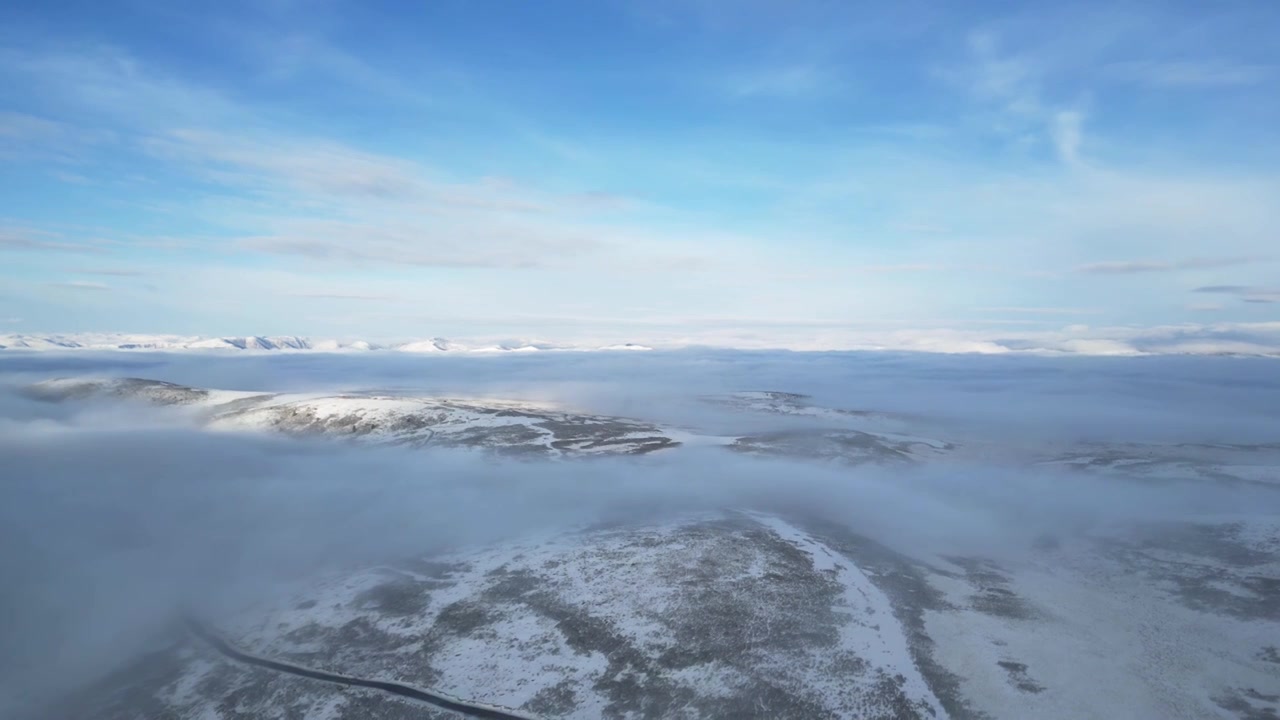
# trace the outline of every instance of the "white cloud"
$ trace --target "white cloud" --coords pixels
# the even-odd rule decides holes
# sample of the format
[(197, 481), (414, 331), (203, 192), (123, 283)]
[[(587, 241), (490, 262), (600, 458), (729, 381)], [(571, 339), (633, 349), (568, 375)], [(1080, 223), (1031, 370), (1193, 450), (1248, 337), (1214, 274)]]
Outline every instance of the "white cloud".
[(981, 312), (1035, 315), (1093, 315), (1103, 313), (1101, 308), (1061, 307), (1032, 307), (1012, 306), (1010, 307), (989, 307), (977, 308)]
[(1271, 304), (1280, 303), (1280, 287), (1228, 285), (1214, 285), (1195, 288), (1194, 292), (1203, 293), (1234, 295), (1244, 302), (1259, 304)]
[(145, 275), (149, 273), (141, 270), (121, 268), (72, 268), (67, 272), (78, 274), (107, 276), (112, 277), (137, 277)]
[[(87, 130), (45, 117), (25, 113), (9, 112), (0, 112), (0, 162), (13, 160), (43, 163), (50, 167), (48, 174), (63, 181), (72, 183), (83, 182), (85, 178), (67, 169), (82, 165), (91, 147), (106, 140), (108, 134), (95, 130)], [(4, 71), (0, 68), (0, 83), (4, 80)], [(5, 55), (0, 50), (0, 62)]]
[(1177, 260), (1121, 261), (1107, 261), (1087, 264), (1076, 267), (1075, 272), (1090, 274), (1129, 274), (1171, 272), (1183, 270), (1205, 269), (1235, 266), (1255, 263), (1264, 259), (1251, 257), (1206, 257)]
[(64, 133), (67, 129), (64, 124), (24, 113), (6, 112), (0, 112), (0, 139), (15, 140), (25, 142), (50, 138)]
[(1275, 75), (1274, 66), (1223, 61), (1181, 60), (1177, 61), (1139, 61), (1114, 63), (1104, 68), (1120, 80), (1159, 88), (1190, 89), (1244, 87), (1262, 84)]
[(1083, 111), (1069, 103), (1052, 100), (1046, 96), (1046, 69), (1041, 61), (1028, 54), (1015, 54), (1004, 49), (1001, 36), (990, 30), (979, 30), (970, 34), (968, 45), (969, 55), (961, 65), (943, 72), (944, 76), (959, 84), (977, 101), (996, 113), (992, 129), (1014, 145), (1047, 141), (1060, 161), (1067, 166), (1076, 166), (1082, 162), (1081, 151), (1084, 141), (1083, 127), (1085, 116)]
[(368, 153), (319, 139), (295, 140), (280, 137), (252, 138), (200, 130), (175, 130), (147, 139), (146, 145), (155, 155), (192, 166), (215, 180), (230, 184), (267, 190), (278, 183), (297, 191), (346, 200), (378, 199), (387, 200), (414, 199), (423, 195), (429, 187), (413, 163), (402, 159)]
[(735, 74), (721, 81), (724, 91), (731, 96), (739, 98), (792, 98), (827, 93), (839, 84), (818, 66), (809, 64), (798, 64), (781, 66)]
[(332, 292), (292, 292), (283, 294), (289, 297), (329, 300), (346, 300), (368, 302), (401, 302), (401, 298), (391, 295), (367, 294)]
[(1038, 112), (1040, 108), (1038, 84), (1036, 77), (1036, 70), (1029, 58), (1009, 54), (1002, 52), (999, 38), (994, 32), (981, 30), (970, 33), (968, 45), (970, 52), (970, 65), (962, 71), (961, 77), (978, 97), (1003, 103), (1009, 111), (1026, 114)]
[(15, 251), (103, 254), (109, 251), (106, 247), (78, 242), (68, 242), (61, 239), (59, 235), (46, 231), (6, 228), (0, 227), (0, 252)]
[(247, 229), (235, 246), (257, 252), (300, 257), (327, 263), (375, 263), (446, 267), (522, 268), (559, 266), (580, 261), (623, 265), (636, 270), (674, 270), (704, 265), (712, 256), (703, 244), (711, 235), (694, 231), (695, 243), (682, 235), (645, 232), (626, 220), (629, 213), (652, 210), (617, 195), (594, 191), (551, 193), (515, 181), (490, 177), (468, 182), (443, 179), (437, 171), (412, 160), (369, 153), (331, 141), (270, 136), (239, 136), (183, 130), (152, 138), (147, 145), (154, 153), (226, 187), (226, 204), (242, 212), (219, 212), (220, 219)]
[(1059, 157), (1066, 165), (1076, 165), (1081, 162), (1080, 151), (1083, 138), (1082, 128), (1083, 114), (1077, 111), (1060, 111), (1055, 113), (1052, 121), (1051, 134)]
[(49, 287), (74, 290), (105, 291), (112, 290), (112, 287), (104, 283), (78, 280), (52, 282), (48, 283)]
[(76, 52), (55, 51), (35, 53), (9, 49), (0, 52), (0, 63), (6, 74), (21, 76), (25, 82), (62, 101), (96, 114), (102, 122), (91, 131), (100, 134), (110, 132), (110, 126), (136, 130), (139, 126), (162, 127), (192, 123), (212, 123), (241, 115), (237, 107), (217, 93), (156, 72), (119, 48), (107, 45), (85, 46)]

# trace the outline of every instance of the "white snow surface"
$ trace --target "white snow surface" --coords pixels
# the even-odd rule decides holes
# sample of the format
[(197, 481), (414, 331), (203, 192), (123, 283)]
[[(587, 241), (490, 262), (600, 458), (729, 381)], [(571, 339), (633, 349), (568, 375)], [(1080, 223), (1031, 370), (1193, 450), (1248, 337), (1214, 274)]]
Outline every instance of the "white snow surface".
[[(857, 565), (839, 553), (832, 550), (810, 535), (774, 516), (751, 514), (755, 519), (779, 536), (809, 554), (817, 571), (834, 574), (844, 588), (843, 609), (853, 620), (842, 629), (842, 640), (845, 646), (863, 659), (892, 668), (905, 679), (905, 691), (909, 697), (925, 699), (934, 717), (940, 720), (949, 717), (928, 685), (912, 657), (904, 629), (894, 615), (893, 607), (888, 598)], [(838, 693), (840, 685), (848, 682), (847, 678), (821, 676), (813, 678), (816, 684), (828, 683), (830, 693)]]
[(214, 351), (269, 352), (273, 351), (360, 352), (375, 350), (392, 350), (410, 353), (448, 353), (463, 354), (526, 353), (542, 351), (631, 351), (652, 349), (645, 346), (631, 343), (606, 345), (529, 342), (467, 342), (438, 338), (390, 343), (376, 343), (365, 340), (315, 339), (298, 336), (228, 336), (214, 337), (152, 334), (98, 333), (73, 333), (69, 334), (0, 334), (0, 350), (54, 351), (83, 350), (168, 351)]
[[(560, 682), (571, 682), (577, 700), (569, 718), (598, 718), (610, 700), (594, 685), (611, 673), (609, 658), (597, 651), (585, 652), (571, 643), (559, 623), (514, 599), (482, 599), (498, 577), (530, 571), (538, 573), (537, 591), (547, 593), (612, 629), (651, 658), (689, 642), (661, 619), (700, 609), (685, 607), (684, 572), (667, 573), (699, 557), (701, 537), (679, 534), (680, 530), (720, 516), (696, 516), (638, 530), (577, 532), (540, 536), (490, 547), (455, 551), (430, 560), (451, 567), (446, 583), (409, 565), (374, 567), (329, 577), (295, 589), (283, 598), (246, 608), (223, 625), (228, 637), (248, 651), (267, 657), (304, 657), (311, 665), (352, 675), (391, 674), (401, 681), (416, 682), (410, 657), (390, 669), (380, 658), (368, 658), (362, 667), (349, 652), (332, 661), (320, 651), (329, 640), (312, 641), (307, 628), (317, 627), (333, 632), (365, 622), (396, 639), (388, 644), (414, 649), (421, 638), (434, 638), (437, 648), (430, 661), (435, 673), (433, 690), (517, 709)], [(852, 707), (884, 677), (902, 676), (905, 696), (924, 705), (939, 719), (948, 717), (912, 659), (904, 632), (887, 598), (854, 563), (796, 527), (776, 517), (754, 514), (749, 518), (810, 556), (816, 575), (835, 579), (844, 589), (833, 610), (847, 618), (834, 648), (816, 646), (802, 651), (764, 648), (749, 655), (762, 671), (783, 685), (831, 709), (837, 717), (858, 718)], [(712, 659), (671, 672), (670, 681), (695, 688), (702, 697), (725, 697), (753, 681), (732, 665)], [(429, 584), (422, 610), (406, 617), (371, 611), (366, 599), (375, 588), (398, 579)], [(480, 602), (489, 614), (485, 627), (464, 636), (438, 632), (444, 614)], [(854, 675), (831, 663), (842, 653), (850, 653), (867, 661), (873, 672)], [(787, 607), (769, 607), (754, 622), (766, 622), (771, 613), (787, 613)], [(759, 562), (747, 569), (747, 575), (763, 576), (766, 567)], [(672, 717), (696, 717), (691, 708)]]
[[(957, 577), (930, 574), (929, 581), (956, 610), (925, 612), (926, 630), (934, 642), (934, 660), (964, 679), (964, 695), (974, 708), (994, 718), (1132, 718), (1136, 720), (1188, 720), (1206, 718), (1237, 719), (1216, 701), (1221, 692), (1212, 688), (1254, 688), (1265, 693), (1280, 691), (1280, 678), (1253, 655), (1260, 646), (1280, 641), (1280, 630), (1273, 621), (1210, 614), (1170, 600), (1161, 587), (1124, 566), (1112, 565), (1082, 547), (1069, 546), (1060, 554), (1003, 566), (1009, 582), (1005, 588), (1030, 606), (1035, 617), (1021, 618), (980, 611), (970, 605), (978, 586)], [(1020, 677), (1040, 688), (1029, 693), (1016, 687)]]

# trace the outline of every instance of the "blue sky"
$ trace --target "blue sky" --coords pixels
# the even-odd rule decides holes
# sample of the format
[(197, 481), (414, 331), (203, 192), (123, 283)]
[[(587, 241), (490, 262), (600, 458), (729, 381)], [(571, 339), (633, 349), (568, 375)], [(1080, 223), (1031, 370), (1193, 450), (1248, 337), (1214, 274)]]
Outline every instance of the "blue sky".
[(1280, 47), (1280, 5), (1268, 2), (1068, 3), (860, 3), (789, 0), (636, 0), (565, 2), (362, 2), (273, 0), (241, 3), (100, 2), (4, 3), (0, 20), (0, 333), (110, 331), (210, 334), (284, 333), (392, 339), (438, 335), (840, 347), (856, 336), (986, 338), (1053, 332), (1087, 336), (1204, 326), (1227, 332), (1280, 326)]

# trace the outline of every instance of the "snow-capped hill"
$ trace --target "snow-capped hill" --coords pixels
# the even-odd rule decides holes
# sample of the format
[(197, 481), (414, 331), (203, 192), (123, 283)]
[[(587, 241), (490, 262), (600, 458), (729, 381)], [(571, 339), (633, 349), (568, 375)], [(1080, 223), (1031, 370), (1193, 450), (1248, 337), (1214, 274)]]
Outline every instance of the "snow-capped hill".
[(81, 346), (73, 341), (69, 341), (56, 337), (35, 337), (20, 335), (5, 335), (0, 337), (0, 349), (22, 349), (35, 350), (76, 348)]
[(186, 347), (196, 349), (276, 350), (286, 349), (299, 350), (313, 349), (311, 343), (306, 339), (294, 336), (274, 337), (252, 336), (248, 337), (226, 337), (199, 341), (186, 345)]
[(434, 338), (429, 340), (415, 341), (402, 344), (394, 347), (395, 349), (403, 352), (418, 353), (437, 353), (460, 349), (459, 347), (442, 338)]
[[(500, 716), (593, 720), (601, 718), (798, 718), (940, 720), (952, 695), (938, 690), (930, 644), (912, 640), (920, 632), (895, 617), (895, 603), (880, 573), (864, 570), (840, 542), (777, 517), (734, 514), (683, 517), (650, 526), (579, 529), (323, 575), (282, 587), (278, 596), (214, 620), (231, 645), (253, 655), (364, 677), (436, 688), (441, 693), (511, 710)], [(144, 677), (123, 702), (96, 687), (77, 702), (90, 710), (63, 714), (93, 720), (144, 716), (127, 703), (155, 709), (148, 716), (217, 718), (235, 697), (235, 711), (245, 717), (301, 717), (352, 718), (445, 718), (433, 708), (401, 704), (379, 692), (351, 693), (338, 684), (304, 681), (280, 672), (252, 672), (185, 637), (161, 660), (171, 672), (132, 673)], [(875, 565), (922, 596), (927, 594), (906, 563), (895, 559)]]
[(274, 394), (212, 390), (136, 378), (67, 378), (40, 382), (27, 388), (27, 395), (45, 401), (83, 400), (93, 398), (121, 399), (188, 408), (208, 430), (273, 431), (293, 435), (325, 435), (369, 443), (417, 447), (451, 447), (474, 448), (505, 454), (556, 457), (642, 454), (681, 445), (668, 431), (650, 423), (632, 419), (577, 413), (543, 405), (517, 401), (383, 395), (374, 393), (351, 393), (336, 395)]
[(323, 352), (352, 351), (361, 352), (373, 350), (378, 348), (378, 346), (363, 340), (346, 343), (336, 340), (318, 340), (310, 343), (310, 349)]
[(873, 422), (868, 424), (854, 411), (829, 410), (808, 405), (803, 396), (781, 393), (747, 393), (715, 399), (739, 410), (736, 401), (748, 402), (746, 409), (786, 414), (822, 421), (743, 435), (682, 430), (635, 419), (576, 412), (544, 404), (487, 398), (421, 397), (370, 392), (329, 395), (237, 392), (188, 387), (160, 381), (131, 378), (68, 378), (41, 382), (27, 388), (28, 396), (48, 401), (112, 398), (188, 408), (204, 426), (212, 430), (273, 431), (293, 435), (319, 435), (413, 447), (471, 447), (508, 454), (560, 457), (591, 455), (641, 454), (689, 443), (720, 446), (740, 454), (791, 457), (844, 464), (888, 464), (937, 461), (956, 449), (948, 442), (902, 433)]
[(181, 346), (182, 349), (213, 350), (243, 350), (247, 344), (243, 339), (215, 338), (200, 340)]
[(522, 342), (512, 342), (490, 343), (473, 345), (438, 337), (428, 340), (412, 341), (390, 346), (397, 351), (415, 353), (496, 353), (519, 352), (535, 352), (541, 350), (562, 349), (555, 346)]

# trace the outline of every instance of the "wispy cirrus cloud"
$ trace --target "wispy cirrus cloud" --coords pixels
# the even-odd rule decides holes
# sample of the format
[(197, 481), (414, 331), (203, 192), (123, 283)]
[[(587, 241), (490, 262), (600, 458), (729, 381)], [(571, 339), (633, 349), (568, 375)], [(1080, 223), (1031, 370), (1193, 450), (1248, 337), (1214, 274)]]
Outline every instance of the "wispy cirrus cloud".
[(1109, 275), (1116, 275), (1171, 272), (1186, 270), (1218, 268), (1242, 265), (1258, 262), (1266, 259), (1257, 257), (1226, 257), (1218, 258), (1206, 257), (1177, 260), (1152, 260), (1104, 261), (1077, 266), (1074, 271), (1078, 273)]
[(82, 275), (92, 275), (114, 277), (139, 277), (149, 274), (143, 271), (134, 269), (98, 268), (72, 268), (69, 272)]
[[(64, 168), (79, 161), (85, 147), (95, 141), (101, 133), (92, 131), (82, 132), (65, 123), (28, 113), (0, 112), (0, 161), (28, 160), (51, 161), (61, 167), (47, 171), (56, 176), (60, 175), (75, 176)], [(0, 82), (5, 77), (0, 71)], [(0, 62), (4, 55), (0, 51)]]
[(1001, 40), (998, 34), (989, 30), (981, 29), (970, 33), (967, 44), (969, 52), (967, 63), (946, 73), (979, 98), (999, 103), (1008, 111), (1020, 114), (1033, 114), (1042, 110), (1037, 65), (1028, 57), (1007, 52), (1001, 48)]
[(165, 73), (158, 72), (119, 47), (106, 44), (88, 44), (74, 52), (55, 50), (35, 51), (11, 48), (0, 50), (0, 72), (28, 83), (38, 83), (47, 95), (84, 111), (93, 113), (97, 121), (91, 129), (73, 125), (76, 135), (108, 135), (117, 129), (133, 131), (142, 126), (163, 127), (190, 122), (206, 123), (241, 115), (235, 104), (216, 92), (197, 86)]
[(207, 130), (178, 129), (147, 137), (143, 147), (158, 157), (184, 165), (214, 181), (251, 190), (289, 190), (351, 201), (370, 199), (418, 199), (429, 189), (412, 162), (360, 151), (334, 142), (289, 140), (277, 137), (238, 137)]
[(717, 80), (718, 87), (730, 97), (746, 99), (753, 98), (796, 98), (827, 93), (841, 86), (836, 78), (816, 64), (792, 64), (764, 68), (730, 74)]
[(1195, 288), (1193, 292), (1202, 293), (1232, 295), (1247, 303), (1264, 304), (1280, 304), (1280, 286), (1213, 285)]
[[(95, 125), (122, 123), (133, 136), (133, 145), (172, 171), (218, 189), (204, 196), (219, 207), (209, 220), (240, 231), (230, 247), (271, 255), (301, 257), (315, 262), (408, 264), (421, 266), (522, 268), (552, 266), (587, 256), (651, 257), (635, 267), (660, 265), (669, 252), (649, 252), (642, 244), (614, 242), (612, 238), (635, 238), (638, 233), (629, 223), (599, 222), (600, 217), (647, 210), (623, 196), (589, 187), (554, 193), (495, 176), (463, 181), (409, 157), (368, 152), (337, 140), (294, 133), (224, 129), (253, 119), (254, 113), (216, 93), (154, 72), (152, 68), (115, 49), (97, 48), (83, 55), (12, 53), (10, 72), (29, 76), (92, 115)], [(0, 236), (0, 250), (54, 251), (100, 253), (106, 250), (95, 245), (8, 233)], [(2, 118), (13, 133), (54, 132), (56, 125), (16, 116)], [(674, 253), (683, 260), (692, 253)]]
[(1061, 110), (1054, 113), (1050, 125), (1050, 134), (1053, 144), (1058, 156), (1065, 164), (1074, 166), (1081, 164), (1081, 148), (1084, 141), (1083, 129), (1084, 115), (1080, 111), (1072, 110)]
[(1099, 314), (1103, 311), (1098, 308), (1076, 307), (1034, 307), (1012, 306), (1000, 306), (998, 307), (987, 307), (977, 308), (982, 312), (1023, 315), (1060, 316), (1093, 315)]
[(1000, 34), (990, 29), (979, 29), (969, 34), (967, 57), (959, 64), (941, 71), (941, 75), (959, 87), (995, 115), (989, 122), (990, 129), (1016, 143), (1025, 143), (1030, 139), (1038, 143), (1046, 143), (1065, 166), (1078, 166), (1083, 163), (1082, 150), (1085, 144), (1084, 126), (1087, 118), (1084, 110), (1074, 104), (1051, 98), (1047, 91), (1046, 68), (1044, 62), (1028, 53), (1019, 53), (1007, 49)]
[(29, 114), (10, 112), (0, 112), (0, 139), (11, 140), (29, 141), (50, 138), (63, 134), (67, 129), (64, 124)]
[(289, 219), (277, 234), (242, 238), (236, 242), (238, 248), (261, 253), (301, 257), (320, 262), (370, 264), (391, 264), (449, 268), (526, 268), (554, 266), (597, 251), (601, 245), (590, 236), (546, 232), (543, 228), (514, 228), (504, 234), (500, 225), (492, 223), (469, 227), (460, 224), (444, 229), (416, 219), (370, 224), (340, 220), (318, 221)]
[(288, 297), (311, 299), (371, 302), (400, 302), (404, 299), (395, 295), (349, 293), (331, 292), (290, 292), (281, 294)]
[[(582, 262), (606, 263), (638, 270), (654, 269), (671, 270), (705, 263), (707, 252), (687, 249), (688, 236), (648, 231), (628, 216), (654, 209), (624, 196), (595, 190), (552, 192), (499, 176), (459, 182), (416, 160), (370, 153), (330, 140), (285, 138), (268, 135), (234, 137), (221, 132), (178, 130), (151, 137), (146, 144), (152, 153), (226, 188), (230, 205), (246, 208), (238, 223), (258, 231), (244, 234), (233, 243), (237, 249), (329, 263), (391, 264), (456, 268), (520, 268), (555, 267)], [(696, 241), (710, 236), (693, 231)]]
[(80, 242), (69, 242), (62, 239), (59, 235), (44, 231), (35, 231), (23, 229), (10, 229), (0, 228), (0, 252), (15, 251), (102, 254), (109, 252), (106, 247)]
[(1104, 71), (1118, 79), (1151, 87), (1174, 89), (1196, 89), (1253, 86), (1264, 83), (1274, 77), (1276, 68), (1269, 65), (1233, 62), (1222, 60), (1173, 60), (1169, 61), (1138, 61), (1113, 63), (1105, 67)]
[(1234, 285), (1211, 285), (1195, 288), (1193, 292), (1208, 293), (1215, 293), (1238, 294), (1246, 292), (1250, 290), (1250, 286)]
[(92, 291), (97, 292), (115, 290), (112, 286), (99, 282), (75, 280), (61, 281), (47, 283), (47, 286), (57, 289), (84, 291)]

